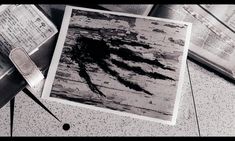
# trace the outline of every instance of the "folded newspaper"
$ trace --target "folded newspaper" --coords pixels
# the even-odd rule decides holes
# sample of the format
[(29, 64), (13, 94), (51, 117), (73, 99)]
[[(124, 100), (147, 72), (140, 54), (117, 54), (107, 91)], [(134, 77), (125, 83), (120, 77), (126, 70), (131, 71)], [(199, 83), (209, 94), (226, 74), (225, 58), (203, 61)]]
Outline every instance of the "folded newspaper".
[(51, 21), (34, 5), (24, 5), (18, 4), (20, 5), (1, 5), (0, 8), (0, 79), (6, 75), (11, 73), (14, 69), (13, 65), (9, 59), (9, 55), (11, 50), (18, 47), (23, 48), (30, 56), (39, 49), (39, 47), (52, 37), (58, 32), (57, 29)]

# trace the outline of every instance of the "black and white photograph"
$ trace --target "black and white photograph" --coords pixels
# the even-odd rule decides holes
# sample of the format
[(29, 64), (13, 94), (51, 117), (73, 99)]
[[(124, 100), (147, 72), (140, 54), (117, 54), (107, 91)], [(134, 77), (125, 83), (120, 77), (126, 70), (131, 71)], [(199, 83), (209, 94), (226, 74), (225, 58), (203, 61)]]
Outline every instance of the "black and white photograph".
[(160, 121), (171, 124), (175, 122), (177, 111), (177, 105), (180, 99), (180, 94), (185, 66), (186, 57), (190, 36), (191, 28), (191, 24), (183, 22), (133, 15), (135, 14), (125, 14), (116, 12), (112, 12), (67, 6), (66, 9), (58, 41), (45, 84), (42, 96), (43, 98), (73, 104), (84, 107), (101, 110), (124, 115), (156, 121)]

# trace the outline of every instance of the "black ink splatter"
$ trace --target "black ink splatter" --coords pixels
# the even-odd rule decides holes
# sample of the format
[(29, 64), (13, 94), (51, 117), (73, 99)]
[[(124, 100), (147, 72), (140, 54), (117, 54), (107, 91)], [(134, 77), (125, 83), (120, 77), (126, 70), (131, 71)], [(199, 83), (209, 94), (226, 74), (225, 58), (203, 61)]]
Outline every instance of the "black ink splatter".
[(111, 59), (111, 62), (116, 65), (116, 66), (121, 68), (124, 69), (135, 72), (136, 73), (141, 75), (145, 75), (151, 77), (149, 78), (160, 79), (167, 80), (165, 79), (173, 80), (175, 80), (169, 77), (156, 72), (148, 72), (144, 71), (141, 67), (136, 67), (130, 66), (127, 64), (123, 62), (113, 59)]
[(181, 46), (184, 46), (184, 41), (180, 39), (176, 40), (171, 37), (167, 39), (169, 40), (169, 41), (173, 43), (177, 44)]
[(63, 130), (68, 131), (70, 129), (70, 125), (66, 123), (63, 125)]
[(159, 29), (154, 29), (151, 31), (162, 33), (167, 33), (163, 30)]
[(184, 28), (184, 26), (175, 25), (169, 24), (165, 24), (163, 25), (171, 28)]
[[(88, 73), (87, 68), (87, 64), (96, 64), (101, 70), (115, 78), (121, 84), (129, 88), (134, 90), (143, 92), (149, 95), (154, 95), (148, 91), (141, 87), (138, 83), (127, 80), (121, 76), (117, 71), (112, 69), (111, 66), (115, 65), (116, 67), (130, 71), (134, 73), (147, 76), (151, 78), (158, 79), (166, 80), (166, 79), (175, 81), (173, 79), (160, 73), (154, 72), (147, 72), (139, 67), (132, 67), (125, 63), (111, 58), (111, 55), (116, 55), (124, 60), (128, 60), (134, 62), (142, 63), (146, 63), (166, 70), (174, 71), (175, 70), (162, 64), (157, 60), (150, 60), (142, 57), (138, 54), (129, 49), (120, 47), (120, 45), (125, 44), (146, 48), (150, 48), (148, 45), (135, 42), (129, 42), (121, 40), (114, 39), (110, 39), (107, 41), (102, 40), (97, 40), (81, 36), (77, 40), (77, 45), (72, 48), (72, 55), (71, 59), (77, 63), (79, 67), (79, 73), (80, 77), (84, 79), (89, 87), (91, 91), (95, 93), (105, 97), (105, 94), (97, 88), (97, 86), (92, 81)], [(112, 46), (119, 46), (118, 48)]]
[(159, 25), (159, 23), (157, 22), (150, 22), (155, 25)]

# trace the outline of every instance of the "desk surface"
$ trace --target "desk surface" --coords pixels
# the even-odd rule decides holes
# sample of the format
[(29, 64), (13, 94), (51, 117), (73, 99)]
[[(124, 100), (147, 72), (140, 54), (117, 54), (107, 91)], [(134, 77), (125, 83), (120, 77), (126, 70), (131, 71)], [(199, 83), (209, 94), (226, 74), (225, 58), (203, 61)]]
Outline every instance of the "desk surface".
[[(128, 135), (132, 136), (136, 135), (143, 136), (154, 136), (165, 135), (174, 136), (172, 135), (181, 136), (185, 135), (188, 136), (198, 136), (200, 132), (200, 136), (215, 135), (235, 135), (235, 85), (225, 80), (221, 77), (188, 60), (188, 66), (192, 84), (193, 94), (190, 85), (188, 72), (185, 73), (186, 76), (176, 125), (174, 126), (167, 125), (140, 120), (106, 113), (63, 104), (46, 100), (40, 99), (40, 92), (36, 96), (62, 121), (61, 123), (56, 120), (26, 95), (21, 92), (16, 96), (15, 107), (15, 114), (14, 121), (13, 136), (92, 136), (117, 136)], [(9, 103), (0, 110), (0, 136), (10, 136), (10, 107)], [(66, 132), (62, 127), (64, 123), (70, 124), (70, 129)]]
[[(175, 126), (166, 125), (158, 123), (125, 117), (87, 109), (63, 104), (46, 100), (40, 98), (40, 92), (36, 93), (36, 97), (56, 115), (62, 122), (59, 122), (38, 105), (30, 98), (28, 96), (21, 92), (15, 97), (15, 112), (13, 132), (13, 136), (126, 136), (160, 136), (164, 135), (171, 136), (200, 136), (217, 135), (235, 135), (235, 84), (228, 81), (214, 73), (189, 60), (187, 69), (185, 73), (185, 79), (183, 89), (177, 121)], [(0, 136), (10, 136), (10, 105), (9, 103), (0, 110)], [(70, 129), (66, 131), (62, 128), (64, 123), (68, 123), (70, 125)]]

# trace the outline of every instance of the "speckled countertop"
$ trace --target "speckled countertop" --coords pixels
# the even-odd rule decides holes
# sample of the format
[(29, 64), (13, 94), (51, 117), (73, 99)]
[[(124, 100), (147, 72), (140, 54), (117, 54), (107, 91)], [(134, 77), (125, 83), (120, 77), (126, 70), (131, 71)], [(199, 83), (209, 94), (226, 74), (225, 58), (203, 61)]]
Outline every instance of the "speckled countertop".
[[(40, 98), (40, 92), (38, 92), (36, 96), (63, 122), (58, 121), (50, 115), (30, 98), (22, 92), (17, 95), (15, 99), (15, 112), (13, 132), (13, 136), (126, 136), (166, 136), (196, 136), (235, 135), (235, 85), (221, 77), (207, 70), (195, 63), (188, 60), (188, 65), (192, 84), (193, 94), (190, 87), (188, 71), (185, 72), (186, 77), (185, 78), (178, 116), (176, 125), (174, 126), (166, 125), (159, 123), (150, 122), (106, 113), (58, 103), (45, 100)], [(10, 108), (9, 103), (0, 110), (0, 136), (10, 136)], [(63, 127), (64, 123), (68, 123), (70, 126), (70, 130), (64, 130)]]

